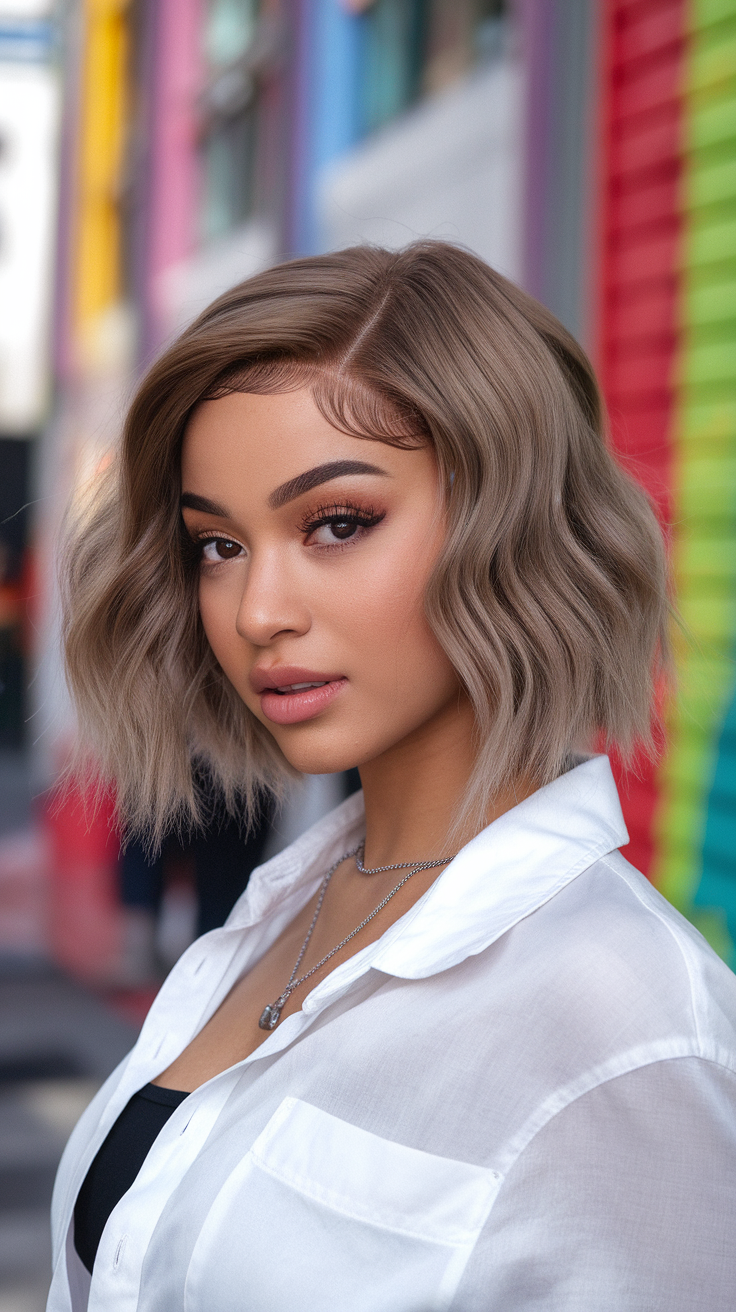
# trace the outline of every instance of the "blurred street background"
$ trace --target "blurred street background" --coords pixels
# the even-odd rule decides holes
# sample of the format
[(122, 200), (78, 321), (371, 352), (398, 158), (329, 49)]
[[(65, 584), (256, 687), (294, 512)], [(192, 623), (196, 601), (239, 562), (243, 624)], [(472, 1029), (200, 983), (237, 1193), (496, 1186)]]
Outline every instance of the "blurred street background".
[(0, 1312), (41, 1312), (49, 1277), (48, 1197), (61, 1146), (88, 1098), (130, 1046), (162, 976), (195, 935), (223, 921), (254, 867), (357, 786), (351, 775), (311, 780), (248, 839), (215, 808), (210, 829), (184, 845), (171, 840), (155, 863), (133, 846), (121, 858), (111, 800), (90, 819), (77, 798), (57, 784), (75, 734), (59, 657), (54, 545), (65, 506), (113, 448), (134, 383), (162, 346), (221, 291), (280, 258), (370, 241), (397, 247), (422, 234), (462, 242), (545, 302), (584, 343), (598, 369), (611, 413), (612, 442), (653, 498), (668, 533), (684, 626), (673, 628), (680, 692), (667, 713), (660, 760), (619, 776), (631, 841), (626, 853), (736, 966), (736, 0), (0, 0)]

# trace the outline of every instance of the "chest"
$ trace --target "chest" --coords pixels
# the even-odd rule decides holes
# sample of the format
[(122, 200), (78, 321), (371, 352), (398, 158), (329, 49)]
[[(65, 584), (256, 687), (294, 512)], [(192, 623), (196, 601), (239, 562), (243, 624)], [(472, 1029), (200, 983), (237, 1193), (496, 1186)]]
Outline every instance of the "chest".
[(354, 878), (327, 890), (330, 895), (316, 913), (317, 896), (309, 901), (261, 956), (234, 985), (212, 1017), (182, 1053), (159, 1076), (159, 1083), (170, 1088), (192, 1090), (253, 1053), (267, 1039), (269, 1031), (258, 1025), (266, 1007), (280, 999), (280, 1022), (301, 1009), (303, 999), (339, 965), (381, 937), (419, 898), (435, 875), (435, 871), (420, 872), (383, 905), (393, 877), (390, 873), (381, 884)]
[[(244, 1292), (250, 1309), (340, 1309), (366, 1306), (408, 1311), (445, 1306), (500, 1185), (487, 1130), (478, 1107), (470, 1133), (466, 1109), (458, 1105), (458, 1075), (470, 1060), (455, 1051), (448, 1062), (447, 1018), (438, 1017), (439, 1033), (429, 1035), (412, 1002), (432, 1003), (425, 983), (366, 981), (364, 997), (276, 1058), (247, 1065), (208, 1135), (195, 1114), (184, 1132), (174, 1124), (155, 1149), (147, 1169), (113, 1214), (101, 1244), (89, 1311), (123, 1312), (122, 1291), (139, 1283), (134, 1306), (143, 1311), (242, 1312)], [(186, 1139), (191, 1135), (202, 1140), (195, 1154)], [(393, 1039), (386, 1043), (386, 1024), (392, 1019)]]
[[(160, 1136), (135, 1183), (111, 1214), (100, 1244), (88, 1312), (231, 1312), (242, 1312), (244, 1293), (250, 1309), (362, 1309), (347, 1289), (373, 1291), (364, 1308), (410, 1312), (445, 1307), (507, 1168), (505, 1149), (548, 1091), (549, 1072), (540, 1058), (547, 1020), (523, 989), (519, 972), (495, 969), (504, 947), (498, 944), (450, 969), (424, 979), (402, 979), (370, 969), (299, 1032), (288, 1020), (273, 1036), (283, 1044), (214, 1079), (179, 1108)], [(375, 1275), (386, 1270), (387, 1285), (376, 1303)]]

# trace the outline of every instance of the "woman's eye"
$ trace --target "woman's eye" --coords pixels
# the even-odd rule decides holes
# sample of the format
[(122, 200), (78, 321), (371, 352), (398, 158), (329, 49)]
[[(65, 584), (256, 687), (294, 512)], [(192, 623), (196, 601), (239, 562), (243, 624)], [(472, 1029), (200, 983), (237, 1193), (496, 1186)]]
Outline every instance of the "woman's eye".
[(318, 527), (312, 535), (312, 540), (322, 545), (328, 545), (336, 540), (343, 541), (355, 535), (360, 525), (357, 519), (340, 518), (332, 520)]
[(242, 547), (238, 542), (225, 538), (206, 539), (202, 544), (202, 560), (208, 563), (216, 563), (234, 558), (242, 552)]
[(384, 518), (383, 514), (364, 511), (351, 512), (336, 508), (330, 513), (325, 511), (317, 518), (302, 525), (302, 531), (306, 533), (308, 545), (325, 546), (336, 546), (347, 541), (363, 537), (365, 533), (377, 525)]

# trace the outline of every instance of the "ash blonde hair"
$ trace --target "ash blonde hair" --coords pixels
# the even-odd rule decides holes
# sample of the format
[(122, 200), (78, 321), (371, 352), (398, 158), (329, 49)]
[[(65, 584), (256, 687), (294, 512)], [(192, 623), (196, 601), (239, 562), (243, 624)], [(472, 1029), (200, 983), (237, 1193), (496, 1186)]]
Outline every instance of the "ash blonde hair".
[(482, 817), (494, 791), (524, 775), (543, 785), (560, 773), (571, 750), (598, 738), (628, 754), (635, 743), (649, 743), (653, 681), (666, 649), (667, 588), (662, 537), (646, 496), (613, 459), (606, 442), (601, 402), (591, 366), (578, 344), (547, 310), (476, 257), (446, 243), (424, 241), (396, 253), (367, 246), (281, 264), (240, 284), (214, 302), (151, 367), (130, 407), (120, 453), (69, 531), (63, 562), (66, 666), (84, 740), (115, 787), (127, 824), (158, 839), (170, 826), (199, 820), (196, 772), (207, 770), (233, 809), (247, 810), (262, 788), (278, 791), (291, 769), (270, 734), (244, 705), (213, 658), (198, 615), (196, 567), (184, 548), (180, 511), (180, 451), (186, 423), (199, 402), (234, 390), (274, 393), (307, 383), (327, 420), (353, 435), (395, 444), (431, 443), (447, 490), (448, 533), (425, 598), (428, 621), (473, 702), (479, 755), (462, 814)]

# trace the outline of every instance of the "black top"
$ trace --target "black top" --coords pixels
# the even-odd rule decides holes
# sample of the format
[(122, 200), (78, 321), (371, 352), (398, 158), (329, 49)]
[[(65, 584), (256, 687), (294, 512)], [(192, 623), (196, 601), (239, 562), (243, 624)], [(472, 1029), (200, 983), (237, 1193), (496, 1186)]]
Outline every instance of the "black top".
[(188, 1093), (159, 1087), (149, 1083), (133, 1095), (115, 1122), (93, 1161), (78, 1195), (74, 1213), (74, 1242), (77, 1253), (87, 1269), (91, 1273), (102, 1233), (111, 1212), (133, 1183), (154, 1141), (176, 1108), (187, 1097)]

